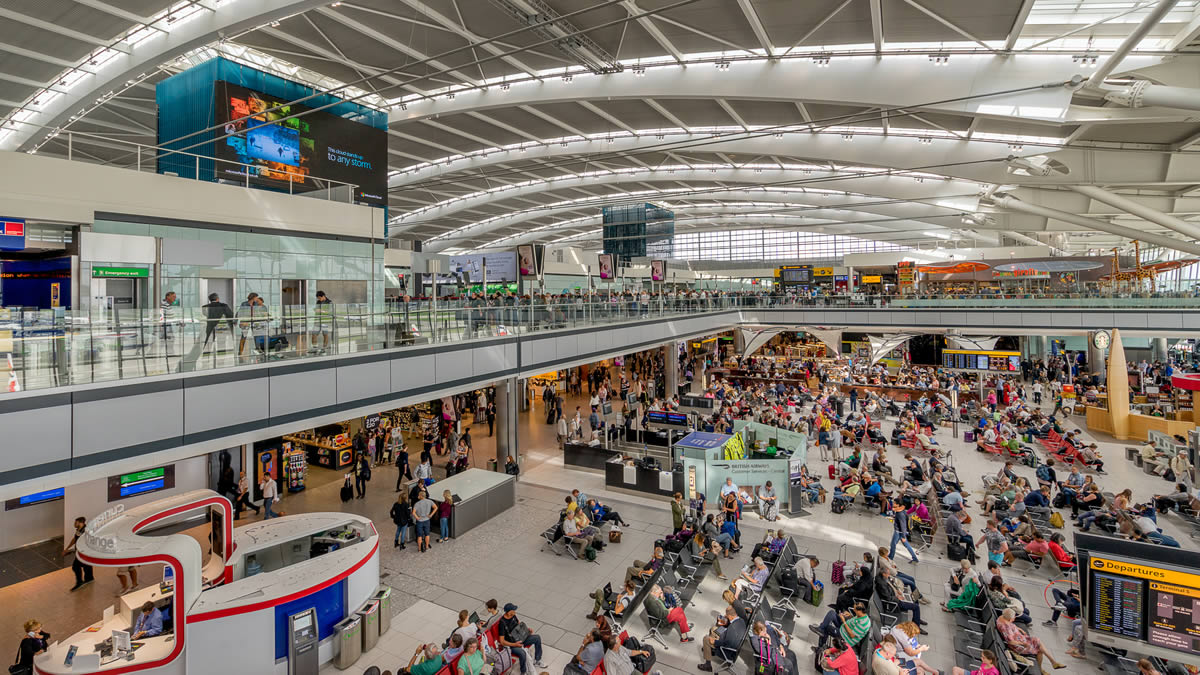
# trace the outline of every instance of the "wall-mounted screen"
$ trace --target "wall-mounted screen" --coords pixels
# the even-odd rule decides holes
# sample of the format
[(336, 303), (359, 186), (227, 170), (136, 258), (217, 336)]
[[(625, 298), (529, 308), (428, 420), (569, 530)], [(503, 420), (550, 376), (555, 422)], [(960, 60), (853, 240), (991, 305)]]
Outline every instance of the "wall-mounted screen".
[(175, 487), (175, 468), (173, 464), (162, 467), (108, 477), (108, 501), (116, 501), (121, 499), (171, 488)]
[[(224, 81), (215, 81), (214, 86), (216, 120), (226, 135), (215, 143), (215, 156), (218, 160), (215, 171), (218, 178), (243, 182), (249, 169), (251, 184), (274, 189), (304, 192), (329, 188), (327, 180), (356, 184), (355, 201), (382, 206), (387, 200), (387, 140), (386, 131), (323, 111), (309, 112), (311, 108)], [(299, 112), (304, 116), (283, 119)]]
[(512, 252), (498, 252), (485, 255), (476, 254), (450, 255), (449, 273), (466, 273), (469, 277), (463, 277), (464, 281), (469, 278), (470, 283), (482, 283), (486, 270), (486, 277), (489, 284), (496, 282), (513, 282), (518, 281), (517, 272), (517, 254)]
[(18, 498), (10, 499), (5, 502), (5, 510), (11, 510), (54, 501), (63, 500), (65, 489), (60, 487), (55, 489), (48, 490), (27, 495)]

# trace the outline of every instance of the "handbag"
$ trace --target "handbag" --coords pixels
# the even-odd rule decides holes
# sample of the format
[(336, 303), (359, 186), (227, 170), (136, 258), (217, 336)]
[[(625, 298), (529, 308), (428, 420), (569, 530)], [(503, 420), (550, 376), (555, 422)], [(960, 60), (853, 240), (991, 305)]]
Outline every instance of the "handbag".
[(531, 631), (524, 622), (520, 622), (510, 633), (509, 638), (508, 638), (511, 642), (522, 643), (530, 637)]

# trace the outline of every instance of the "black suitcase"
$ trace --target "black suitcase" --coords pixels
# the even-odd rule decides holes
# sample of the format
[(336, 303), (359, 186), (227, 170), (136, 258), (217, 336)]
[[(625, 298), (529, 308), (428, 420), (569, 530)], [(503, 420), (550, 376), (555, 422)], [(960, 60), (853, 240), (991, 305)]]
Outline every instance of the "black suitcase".
[(354, 498), (354, 491), (352, 486), (349, 481), (346, 481), (340, 489), (340, 497), (342, 502), (347, 502)]
[(947, 559), (954, 561), (960, 561), (964, 559), (968, 559), (968, 551), (966, 546), (959, 542), (951, 542), (953, 541), (947, 543)]

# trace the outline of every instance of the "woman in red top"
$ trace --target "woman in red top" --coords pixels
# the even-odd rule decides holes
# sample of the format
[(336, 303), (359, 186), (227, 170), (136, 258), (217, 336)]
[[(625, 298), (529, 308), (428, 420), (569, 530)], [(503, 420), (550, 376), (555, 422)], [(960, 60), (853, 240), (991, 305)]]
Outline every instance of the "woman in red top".
[(1048, 546), (1048, 550), (1053, 557), (1058, 561), (1060, 567), (1067, 568), (1073, 568), (1076, 564), (1072, 555), (1063, 548), (1062, 543), (1065, 539), (1061, 533), (1057, 533), (1052, 536)]
[(831, 647), (825, 650), (821, 663), (824, 675), (859, 675), (857, 655), (854, 650), (848, 648), (840, 636), (835, 635), (831, 639)]
[(992, 651), (983, 649), (980, 656), (981, 660), (980, 667), (972, 671), (968, 671), (960, 667), (954, 667), (952, 671), (953, 675), (999, 675), (999, 671), (996, 665), (996, 656)]

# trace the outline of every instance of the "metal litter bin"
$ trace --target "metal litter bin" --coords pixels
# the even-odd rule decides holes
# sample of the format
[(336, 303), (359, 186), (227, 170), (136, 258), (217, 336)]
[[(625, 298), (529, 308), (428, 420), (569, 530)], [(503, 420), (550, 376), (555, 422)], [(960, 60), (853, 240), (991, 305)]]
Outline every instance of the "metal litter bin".
[(381, 636), (389, 631), (392, 617), (391, 600), (392, 589), (389, 587), (384, 587), (371, 599), (379, 604), (379, 633)]
[(367, 652), (376, 647), (380, 634), (380, 603), (373, 599), (364, 604), (355, 614), (362, 620), (362, 651)]
[(348, 617), (334, 626), (335, 643), (338, 650), (335, 665), (340, 669), (344, 670), (354, 665), (363, 652), (362, 617), (357, 614)]

